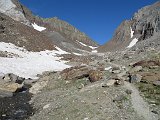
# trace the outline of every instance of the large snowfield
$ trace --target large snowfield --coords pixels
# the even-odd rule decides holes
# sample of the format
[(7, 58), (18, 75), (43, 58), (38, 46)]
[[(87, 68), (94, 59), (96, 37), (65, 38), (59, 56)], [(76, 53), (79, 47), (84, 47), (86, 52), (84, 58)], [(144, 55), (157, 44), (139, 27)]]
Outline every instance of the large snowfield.
[(68, 53), (64, 51), (57, 47), (55, 48), (59, 51), (54, 50), (50, 51), (49, 50), (38, 52), (30, 52), (23, 48), (15, 46), (14, 44), (8, 43), (0, 42), (0, 51), (12, 53), (18, 55), (18, 57), (7, 58), (5, 57), (0, 57), (0, 74), (12, 73), (17, 75), (21, 77), (28, 78), (37, 79), (37, 74), (40, 74), (45, 71), (60, 71), (71, 66), (65, 65), (66, 61), (64, 61), (60, 60), (60, 57), (57, 57), (57, 55), (64, 54)]

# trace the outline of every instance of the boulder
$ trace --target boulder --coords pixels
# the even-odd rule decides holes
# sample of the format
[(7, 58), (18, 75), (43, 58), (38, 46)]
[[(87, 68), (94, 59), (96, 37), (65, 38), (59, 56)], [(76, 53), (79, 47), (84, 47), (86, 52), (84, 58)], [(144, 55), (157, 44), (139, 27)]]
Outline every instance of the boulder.
[(9, 75), (9, 76), (12, 82), (13, 81), (14, 82), (18, 80), (16, 79), (20, 78), (16, 75), (12, 73), (10, 74)]
[(11, 92), (15, 92), (19, 89), (23, 87), (23, 84), (13, 83), (4, 83), (6, 84), (1, 84), (0, 86), (0, 90), (3, 91)]
[(142, 80), (142, 76), (138, 74), (132, 74), (134, 75), (129, 75), (129, 82), (131, 83), (140, 82)]
[(60, 73), (62, 78), (65, 80), (82, 79), (80, 78), (88, 77), (89, 75), (90, 69), (86, 66), (78, 66), (74, 67), (68, 68), (64, 70)]
[(103, 73), (101, 71), (95, 70), (91, 70), (89, 73), (89, 78), (90, 82), (95, 82), (101, 80), (103, 76)]
[(7, 73), (9, 74), (5, 74), (3, 78), (5, 82), (12, 82), (10, 81), (15, 82), (17, 81), (19, 77), (16, 75), (12, 73)]

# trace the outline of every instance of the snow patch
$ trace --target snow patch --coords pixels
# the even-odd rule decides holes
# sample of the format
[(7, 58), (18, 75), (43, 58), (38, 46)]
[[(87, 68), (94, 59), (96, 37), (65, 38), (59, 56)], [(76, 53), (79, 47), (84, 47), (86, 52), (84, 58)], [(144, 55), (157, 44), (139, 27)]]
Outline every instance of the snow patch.
[(107, 71), (111, 69), (113, 68), (111, 66), (104, 69)]
[(35, 23), (33, 24), (32, 25), (35, 30), (42, 32), (40, 31), (42, 31), (46, 29), (47, 28), (39, 26)]
[(82, 54), (77, 53), (74, 52), (72, 53), (78, 56), (81, 56)]
[(131, 32), (131, 39), (133, 37), (134, 33), (134, 32), (130, 26)]
[(92, 49), (96, 49), (98, 47), (89, 46), (81, 42), (77, 41), (77, 42), (86, 47), (88, 47)]
[(99, 47), (88, 46), (89, 47), (92, 49), (95, 49)]
[(12, 73), (17, 75), (21, 77), (28, 78), (37, 79), (37, 74), (40, 74), (45, 71), (60, 71), (71, 66), (64, 64), (67, 62), (65, 61), (60, 60), (60, 57), (55, 56), (58, 54), (63, 54), (68, 53), (62, 50), (57, 47), (59, 51), (54, 50), (50, 51), (48, 50), (37, 52), (30, 52), (23, 48), (15, 46), (14, 44), (8, 43), (0, 42), (0, 51), (4, 51), (11, 52), (20, 56), (21, 57), (16, 57), (10, 58), (0, 57), (0, 73), (6, 74), (8, 73)]
[(57, 47), (55, 47), (58, 51), (54, 53), (61, 54), (71, 54), (63, 50), (56, 46)]
[(87, 46), (87, 45), (83, 43), (78, 41), (81, 45), (86, 46)]
[(136, 39), (135, 37), (130, 43), (128, 47), (126, 48), (130, 48), (134, 46), (138, 41), (137, 37)]
[(92, 50), (92, 53), (97, 53), (99, 51), (96, 50)]

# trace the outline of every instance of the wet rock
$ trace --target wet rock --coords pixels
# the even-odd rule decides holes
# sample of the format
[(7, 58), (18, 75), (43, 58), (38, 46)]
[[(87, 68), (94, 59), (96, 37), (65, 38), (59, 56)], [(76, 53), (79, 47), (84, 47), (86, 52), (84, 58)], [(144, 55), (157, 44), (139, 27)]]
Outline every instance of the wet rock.
[(62, 78), (65, 80), (80, 79), (86, 77), (90, 76), (89, 75), (89, 73), (90, 69), (88, 67), (84, 66), (78, 66), (74, 67), (68, 68), (64, 70), (60, 73)]
[(89, 78), (90, 82), (95, 82), (101, 80), (103, 76), (102, 72), (97, 70), (91, 70), (89, 73)]

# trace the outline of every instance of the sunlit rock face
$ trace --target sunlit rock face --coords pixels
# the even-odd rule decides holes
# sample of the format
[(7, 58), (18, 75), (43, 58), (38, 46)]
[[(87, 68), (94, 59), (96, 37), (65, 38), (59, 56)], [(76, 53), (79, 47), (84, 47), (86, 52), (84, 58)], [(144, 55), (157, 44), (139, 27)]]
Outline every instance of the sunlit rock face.
[(123, 21), (120, 25), (116, 30), (113, 37), (109, 42), (104, 45), (100, 47), (99, 47), (98, 51), (100, 52), (113, 51), (117, 51), (121, 49), (129, 48), (131, 47), (128, 47), (134, 39), (138, 39), (137, 44), (139, 41), (143, 41), (151, 38), (152, 37), (157, 37), (160, 31), (160, 2), (156, 2), (155, 4), (144, 7), (134, 14), (132, 19), (130, 20)]
[(25, 17), (22, 11), (16, 8), (18, 7), (11, 1), (13, 0), (1, 0), (0, 3), (0, 12), (3, 13), (8, 16), (17, 21), (19, 21), (29, 25), (29, 22)]

